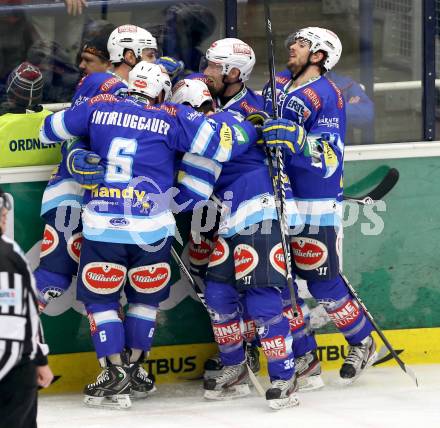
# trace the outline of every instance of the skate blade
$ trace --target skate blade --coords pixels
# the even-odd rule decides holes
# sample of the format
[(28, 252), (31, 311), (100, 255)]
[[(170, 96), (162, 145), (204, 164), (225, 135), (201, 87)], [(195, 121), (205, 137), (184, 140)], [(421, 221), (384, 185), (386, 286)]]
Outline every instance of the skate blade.
[(298, 383), (298, 387), (301, 392), (304, 392), (316, 390), (323, 388), (325, 385), (321, 375), (314, 375), (303, 378), (301, 378), (301, 377), (297, 379)]
[(155, 385), (151, 390), (147, 391), (139, 391), (131, 390), (130, 394), (130, 398), (136, 400), (140, 399), (144, 399), (153, 394), (157, 391), (157, 389)]
[(219, 391), (213, 390), (205, 390), (204, 394), (204, 398), (210, 400), (217, 400), (221, 401), (244, 397), (250, 394), (250, 389), (248, 384), (242, 384), (236, 385)]
[(365, 366), (357, 375), (352, 378), (345, 378), (339, 377), (338, 382), (339, 386), (348, 386), (354, 383), (370, 366), (372, 366), (377, 359), (378, 355), (375, 351), (367, 362)]
[(291, 394), (289, 397), (280, 399), (276, 399), (268, 400), (269, 407), (273, 410), (280, 410), (286, 408), (295, 407), (299, 405), (300, 403), (298, 396), (295, 394)]
[(130, 398), (128, 394), (119, 394), (121, 395), (116, 395), (109, 397), (96, 397), (85, 395), (84, 398), (84, 404), (90, 407), (98, 407), (102, 408), (120, 410), (127, 409), (131, 407), (131, 402)]

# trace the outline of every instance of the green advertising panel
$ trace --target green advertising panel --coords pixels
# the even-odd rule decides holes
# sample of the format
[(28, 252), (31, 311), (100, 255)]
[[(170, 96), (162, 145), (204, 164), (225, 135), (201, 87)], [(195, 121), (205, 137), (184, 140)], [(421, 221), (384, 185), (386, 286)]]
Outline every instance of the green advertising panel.
[[(397, 329), (440, 326), (440, 313), (437, 308), (440, 295), (437, 248), (440, 208), (436, 201), (437, 187), (436, 182), (440, 182), (440, 158), (414, 158), (408, 159), (347, 162), (345, 168), (345, 193), (354, 196), (361, 195), (377, 185), (391, 167), (399, 169), (401, 179), (381, 203), (371, 206), (360, 206), (356, 204), (344, 204), (345, 237), (343, 247), (343, 264), (345, 273), (361, 296), (372, 314), (383, 329)], [(208, 315), (192, 293), (189, 285), (173, 265), (173, 285), (170, 298), (165, 302), (158, 317), (158, 326), (154, 345), (175, 345), (213, 342)], [(56, 310), (48, 311), (52, 315), (43, 315), (46, 337), (53, 354), (88, 351), (92, 350), (87, 318), (80, 314), (83, 308), (74, 298), (73, 291)], [(38, 250), (44, 224), (39, 217), (41, 196), (45, 186), (44, 182), (20, 184), (3, 184), (3, 189), (13, 194), (15, 205), (15, 238), (35, 264), (38, 259)], [(312, 319), (321, 317), (322, 332), (335, 331), (323, 316), (318, 307), (312, 310)], [(188, 217), (182, 217), (177, 220), (181, 237), (187, 237), (190, 221)]]

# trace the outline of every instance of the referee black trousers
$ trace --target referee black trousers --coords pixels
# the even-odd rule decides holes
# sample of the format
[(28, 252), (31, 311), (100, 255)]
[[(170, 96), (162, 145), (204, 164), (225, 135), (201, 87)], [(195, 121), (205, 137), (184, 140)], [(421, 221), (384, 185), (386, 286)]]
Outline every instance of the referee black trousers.
[(13, 368), (0, 382), (0, 428), (37, 428), (36, 420), (37, 416), (37, 390), (36, 367), (33, 361), (28, 361)]

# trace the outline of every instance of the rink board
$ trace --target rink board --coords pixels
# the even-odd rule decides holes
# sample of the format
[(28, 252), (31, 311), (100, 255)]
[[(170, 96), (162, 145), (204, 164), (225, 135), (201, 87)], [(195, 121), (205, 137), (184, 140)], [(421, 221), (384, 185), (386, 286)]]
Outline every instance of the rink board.
[[(216, 347), (215, 343), (203, 344), (164, 346), (154, 347), (145, 368), (155, 375), (157, 384), (179, 382), (201, 378), (203, 373), (203, 365), (207, 358), (215, 353)], [(80, 392), (86, 383), (94, 381), (100, 370), (94, 352), (82, 352), (78, 353), (53, 355), (48, 358), (53, 371), (58, 378), (46, 392), (50, 393)], [(394, 330), (385, 331), (385, 335), (401, 358), (407, 364), (431, 364), (440, 363), (440, 328), (430, 328), (428, 329)], [(322, 362), (324, 370), (331, 370), (339, 368), (348, 350), (347, 344), (341, 334), (317, 334), (318, 354)], [(377, 365), (390, 365), (395, 364), (394, 360), (390, 359), (388, 354)], [(264, 356), (260, 355), (263, 369), (260, 374), (267, 375)], [(375, 333), (378, 350), (382, 344)]]

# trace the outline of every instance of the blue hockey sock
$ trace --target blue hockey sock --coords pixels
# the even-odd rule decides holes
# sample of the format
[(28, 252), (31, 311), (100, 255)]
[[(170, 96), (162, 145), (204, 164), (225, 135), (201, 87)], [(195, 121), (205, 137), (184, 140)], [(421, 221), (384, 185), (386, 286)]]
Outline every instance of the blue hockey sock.
[(124, 320), (125, 342), (127, 348), (144, 350), (146, 352), (150, 351), (154, 335), (157, 310), (157, 307), (134, 303), (130, 303)]
[(118, 315), (118, 304), (111, 304), (106, 310), (90, 311), (86, 305), (92, 338), (96, 353), (98, 358), (106, 357), (110, 355), (122, 353), (125, 341), (124, 336), (124, 330), (122, 322)]
[(237, 291), (232, 285), (224, 283), (219, 283), (212, 281), (206, 281), (205, 295), (213, 328), (214, 336), (219, 348), (221, 361), (225, 365), (235, 365), (244, 361), (245, 357), (244, 353), (238, 301), (239, 295)]

